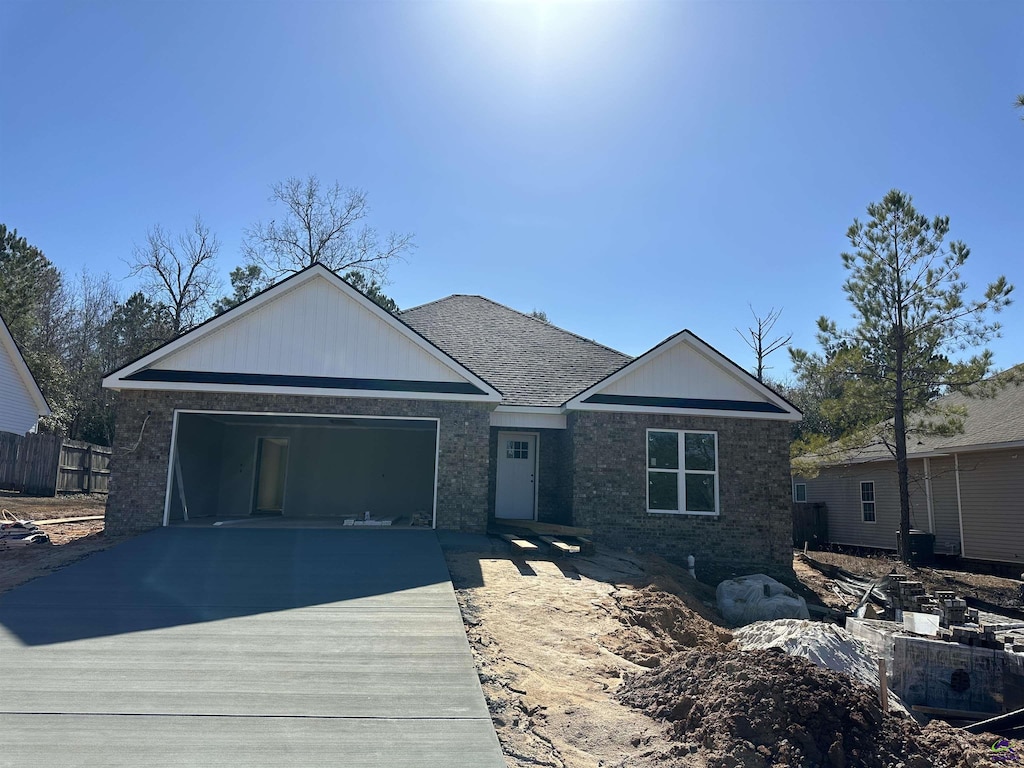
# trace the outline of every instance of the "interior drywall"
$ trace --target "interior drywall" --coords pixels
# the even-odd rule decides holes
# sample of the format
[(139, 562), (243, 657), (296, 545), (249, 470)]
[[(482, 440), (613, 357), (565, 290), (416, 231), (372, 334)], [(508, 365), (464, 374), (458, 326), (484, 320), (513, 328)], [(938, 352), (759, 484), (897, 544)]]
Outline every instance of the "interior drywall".
[(213, 419), (200, 414), (190, 414), (180, 419), (176, 439), (176, 452), (181, 478), (180, 486), (176, 469), (172, 468), (169, 520), (174, 521), (185, 519), (180, 488), (184, 488), (189, 519), (217, 516), (220, 501), (219, 484), (223, 447), (224, 425)]

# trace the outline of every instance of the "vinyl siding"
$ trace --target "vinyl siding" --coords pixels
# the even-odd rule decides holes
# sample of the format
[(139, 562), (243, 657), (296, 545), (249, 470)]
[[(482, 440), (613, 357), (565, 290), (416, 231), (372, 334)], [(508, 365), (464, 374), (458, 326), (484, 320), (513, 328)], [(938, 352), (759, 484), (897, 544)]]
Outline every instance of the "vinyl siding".
[[(998, 451), (959, 454), (964, 533), (964, 556), (971, 559), (989, 560), (1024, 564), (1024, 449), (1016, 448)], [(955, 485), (953, 493), (955, 505)]]
[(32, 397), (24, 382), (16, 369), (6, 344), (0, 338), (0, 431), (15, 433), (21, 435), (31, 430), (36, 423), (39, 415)]
[(265, 374), (287, 373), (291, 375), (354, 378), (455, 382), (465, 382), (465, 378), (387, 322), (343, 293), (324, 278), (316, 278), (302, 283), (271, 301), (172, 353), (151, 366), (158, 369)]
[[(829, 539), (832, 543), (895, 550), (900, 508), (898, 482), (893, 463), (874, 463), (824, 469), (816, 478), (796, 478), (796, 482), (807, 482), (807, 503), (825, 503), (827, 507)], [(923, 461), (911, 462), (911, 527), (928, 531), (928, 515), (923, 479)], [(861, 516), (861, 481), (874, 481), (875, 522), (864, 522)]]
[(956, 479), (954, 471), (954, 462), (952, 458), (933, 458), (929, 460), (933, 501), (933, 513), (935, 522), (936, 552), (959, 553), (960, 547), (960, 536), (959, 517), (956, 494)]
[(727, 371), (685, 343), (679, 343), (647, 361), (609, 385), (596, 390), (602, 394), (632, 395), (659, 397), (680, 397), (735, 400), (751, 402), (766, 402), (765, 398), (743, 383), (734, 373)]

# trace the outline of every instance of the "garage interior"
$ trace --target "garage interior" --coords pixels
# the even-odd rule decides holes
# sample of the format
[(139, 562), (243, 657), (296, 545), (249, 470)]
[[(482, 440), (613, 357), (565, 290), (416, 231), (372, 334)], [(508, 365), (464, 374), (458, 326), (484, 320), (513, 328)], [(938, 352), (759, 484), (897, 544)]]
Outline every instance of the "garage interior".
[(438, 421), (434, 419), (400, 419), (211, 413), (179, 413), (170, 469), (168, 523), (208, 524), (219, 521), (325, 520), (343, 525), (409, 527), (433, 526)]

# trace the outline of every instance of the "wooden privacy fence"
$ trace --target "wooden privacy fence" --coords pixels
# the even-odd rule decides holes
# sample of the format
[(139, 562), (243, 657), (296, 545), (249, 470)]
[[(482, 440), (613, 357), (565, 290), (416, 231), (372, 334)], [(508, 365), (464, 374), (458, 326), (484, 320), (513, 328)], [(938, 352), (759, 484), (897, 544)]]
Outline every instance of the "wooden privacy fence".
[(793, 539), (795, 547), (802, 548), (805, 543), (815, 548), (828, 543), (828, 525), (827, 508), (824, 503), (793, 503)]
[(107, 492), (109, 484), (111, 448), (78, 441), (68, 440), (56, 435), (38, 434), (19, 435), (0, 432), (0, 489), (18, 491), (33, 496), (54, 496), (58, 492)]

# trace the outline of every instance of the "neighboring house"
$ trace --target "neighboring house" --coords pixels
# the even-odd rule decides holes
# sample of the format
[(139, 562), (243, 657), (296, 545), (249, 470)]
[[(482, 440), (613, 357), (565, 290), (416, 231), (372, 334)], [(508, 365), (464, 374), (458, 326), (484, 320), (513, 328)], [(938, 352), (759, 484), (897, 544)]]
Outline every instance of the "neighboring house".
[(5, 322), (0, 315), (0, 432), (7, 432), (21, 435), (34, 430), (40, 417), (49, 416), (51, 412), (43, 396)]
[(700, 569), (786, 570), (791, 564), (788, 448), (791, 422), (801, 417), (796, 408), (686, 330), (635, 359), (479, 296), (456, 295), (391, 316), (325, 267), (316, 264), (106, 377), (103, 385), (121, 391), (107, 527), (116, 532), (145, 529), (184, 519), (270, 514), (356, 518), (483, 532), (493, 520), (529, 519), (588, 527), (600, 541), (683, 557), (694, 553)]
[[(1009, 385), (992, 398), (970, 398), (958, 393), (941, 398), (942, 404), (966, 408), (964, 433), (949, 437), (913, 437), (908, 445), (911, 512), (911, 527), (936, 534), (936, 551), (975, 560), (1006, 562), (1024, 565), (1024, 385)], [(816, 478), (794, 477), (794, 500), (827, 505), (829, 539), (832, 543), (895, 550), (900, 506), (895, 461), (885, 447), (877, 446), (822, 468)]]

